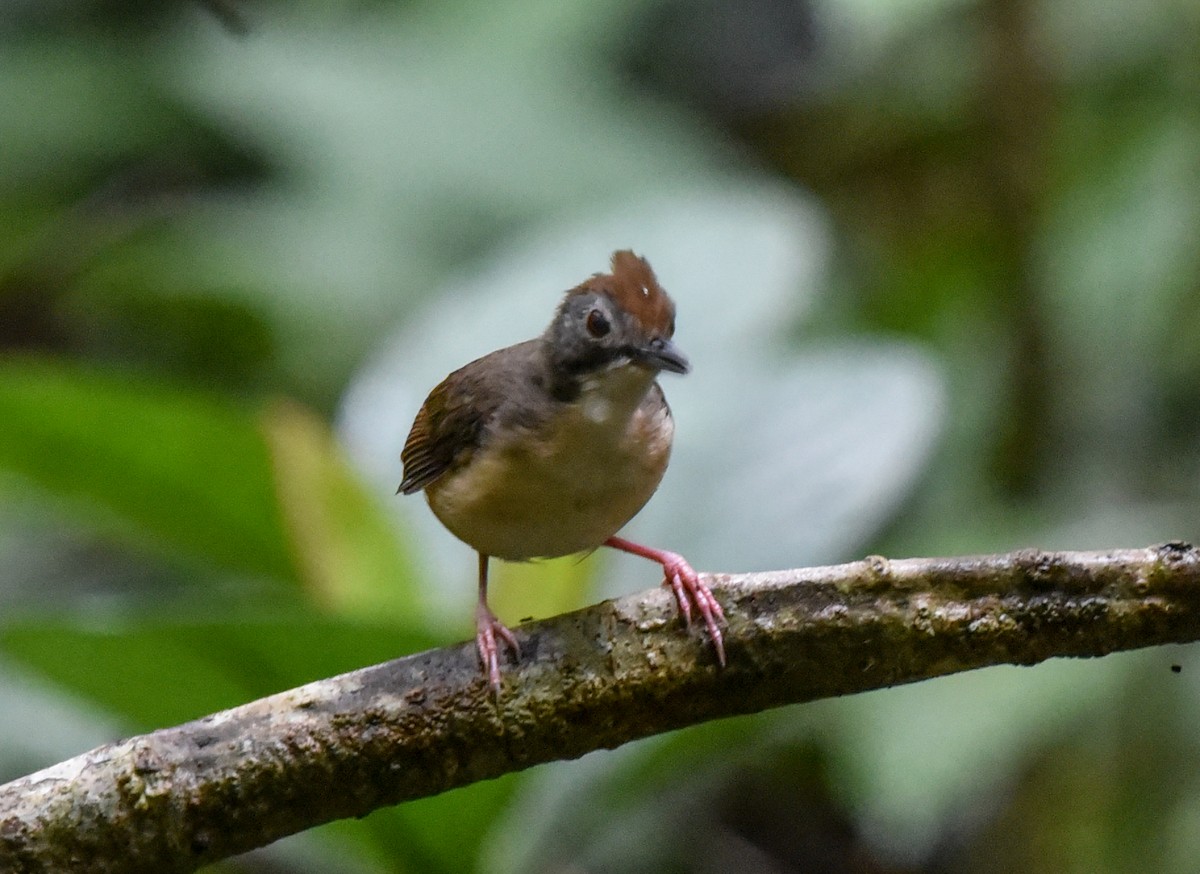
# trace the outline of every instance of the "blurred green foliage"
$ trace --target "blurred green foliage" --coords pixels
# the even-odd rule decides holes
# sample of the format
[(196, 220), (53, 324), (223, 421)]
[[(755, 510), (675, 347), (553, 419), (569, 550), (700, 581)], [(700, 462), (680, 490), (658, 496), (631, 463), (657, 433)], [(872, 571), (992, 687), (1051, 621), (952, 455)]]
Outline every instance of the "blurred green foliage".
[[(170, 724), (310, 680), (466, 635), (472, 557), (433, 526), (418, 502), (393, 498), (403, 431), (432, 381), (472, 356), (540, 331), (557, 292), (630, 244), (647, 254), (680, 304), (680, 340), (698, 369), (666, 387), (680, 423), (673, 471), (638, 530), (720, 569), (847, 559), (863, 552), (953, 553), (1026, 547), (1089, 548), (1197, 538), (1200, 506), (1200, 99), (1200, 10), (1184, 0), (1087, 7), (1065, 0), (926, 0), (918, 3), (758, 0), (340, 2), (65, 0), (0, 7), (0, 595), (0, 778), (17, 776), (123, 732)], [(706, 726), (332, 825), (221, 866), (228, 871), (1193, 871), (1200, 846), (1200, 773), (1195, 769), (1200, 663), (1184, 648), (1028, 669), (1000, 669)], [(509, 618), (558, 612), (646, 569), (600, 558), (502, 570), (495, 604)]]
[(49, 361), (8, 360), (0, 373), (0, 414), (6, 426), (0, 434), (0, 463), (42, 488), (89, 506), (103, 508), (115, 523), (127, 523), (151, 546), (195, 553), (221, 567), (253, 574), (294, 577), (293, 563), (280, 516), (266, 443), (253, 418), (203, 396), (174, 392), (142, 379), (122, 380)]

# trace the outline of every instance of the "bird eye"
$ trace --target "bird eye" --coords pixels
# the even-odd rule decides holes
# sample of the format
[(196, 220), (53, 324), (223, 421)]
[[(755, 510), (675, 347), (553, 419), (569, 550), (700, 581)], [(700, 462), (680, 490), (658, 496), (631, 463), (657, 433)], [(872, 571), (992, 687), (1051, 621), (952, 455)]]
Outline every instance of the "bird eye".
[(585, 327), (590, 335), (595, 338), (600, 338), (606, 336), (610, 331), (611, 327), (609, 321), (601, 311), (593, 309), (587, 315), (585, 323)]

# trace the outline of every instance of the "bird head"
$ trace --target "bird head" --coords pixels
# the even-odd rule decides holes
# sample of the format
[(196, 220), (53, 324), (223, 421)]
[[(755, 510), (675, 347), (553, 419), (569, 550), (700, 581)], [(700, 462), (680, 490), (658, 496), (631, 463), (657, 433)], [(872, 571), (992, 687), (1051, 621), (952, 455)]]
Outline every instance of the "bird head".
[(627, 249), (613, 253), (610, 273), (593, 275), (565, 295), (543, 337), (555, 370), (574, 376), (626, 366), (633, 366), (654, 372), (663, 371), (685, 374), (690, 368), (687, 358), (672, 341), (675, 325), (675, 306), (668, 294), (660, 285), (648, 262)]

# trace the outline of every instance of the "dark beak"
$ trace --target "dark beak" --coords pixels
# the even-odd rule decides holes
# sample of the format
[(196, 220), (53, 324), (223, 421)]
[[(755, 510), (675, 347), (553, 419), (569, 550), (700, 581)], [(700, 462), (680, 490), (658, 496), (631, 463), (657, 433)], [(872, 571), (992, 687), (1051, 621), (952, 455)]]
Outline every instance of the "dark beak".
[(644, 347), (640, 350), (639, 359), (647, 366), (680, 374), (689, 373), (690, 365), (686, 357), (672, 341), (664, 338), (654, 338)]

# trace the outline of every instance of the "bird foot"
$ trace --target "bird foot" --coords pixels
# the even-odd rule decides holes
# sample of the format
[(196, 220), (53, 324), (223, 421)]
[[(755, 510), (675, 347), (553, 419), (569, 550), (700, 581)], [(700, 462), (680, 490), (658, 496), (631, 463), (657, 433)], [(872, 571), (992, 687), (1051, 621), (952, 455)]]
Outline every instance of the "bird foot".
[(506, 645), (516, 659), (520, 659), (520, 646), (513, 632), (503, 624), (485, 604), (479, 604), (476, 611), (477, 634), (476, 638), (477, 650), (483, 667), (495, 694), (499, 695), (501, 683), (499, 656), (500, 644)]
[(690, 627), (694, 609), (700, 613), (713, 643), (720, 665), (724, 667), (726, 663), (721, 627), (726, 621), (722, 608), (710, 589), (681, 554), (645, 546), (614, 536), (606, 540), (606, 545), (660, 563), (664, 572), (664, 585), (672, 591), (686, 625)]
[(720, 664), (723, 668), (726, 663), (721, 626), (726, 623), (723, 610), (708, 586), (701, 580), (699, 575), (680, 554), (663, 551), (658, 559), (664, 569), (664, 585), (672, 591), (686, 626), (691, 626), (693, 607), (701, 614), (714, 646)]

